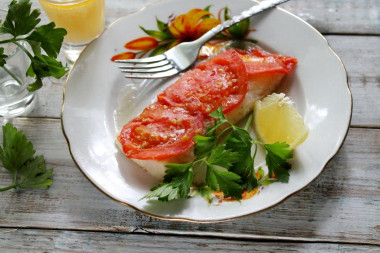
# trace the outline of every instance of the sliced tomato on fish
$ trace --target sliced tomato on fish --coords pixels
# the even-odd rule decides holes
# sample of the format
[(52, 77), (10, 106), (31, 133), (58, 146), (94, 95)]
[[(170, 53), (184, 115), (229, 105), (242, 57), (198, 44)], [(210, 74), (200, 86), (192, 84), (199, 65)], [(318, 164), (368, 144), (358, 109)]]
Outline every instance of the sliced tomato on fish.
[(283, 55), (274, 54), (266, 53), (256, 48), (249, 51), (238, 51), (242, 59), (245, 64), (248, 76), (250, 76), (261, 73), (282, 73), (287, 74), (291, 72), (297, 63), (297, 59), (289, 56)]
[(144, 160), (153, 159), (160, 160), (180, 154), (190, 149), (194, 144), (194, 138), (195, 134), (201, 134), (203, 127), (203, 116), (200, 112), (191, 114), (185, 109), (178, 107), (172, 107), (158, 103), (154, 103), (148, 107), (136, 118), (124, 126), (118, 138), (124, 152), (128, 158), (132, 158)]
[(158, 101), (169, 106), (182, 107), (191, 112), (201, 111), (205, 115), (207, 115), (221, 106), (223, 106), (223, 112), (227, 113), (239, 105), (243, 100), (247, 91), (247, 73), (245, 65), (240, 56), (235, 50), (229, 50), (218, 55), (197, 66), (196, 68), (187, 72), (174, 83), (158, 95)]

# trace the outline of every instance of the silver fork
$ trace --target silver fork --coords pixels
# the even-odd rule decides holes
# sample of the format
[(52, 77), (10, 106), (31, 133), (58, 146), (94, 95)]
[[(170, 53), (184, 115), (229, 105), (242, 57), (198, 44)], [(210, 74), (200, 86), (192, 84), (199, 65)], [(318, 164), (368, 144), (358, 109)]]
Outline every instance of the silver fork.
[(203, 45), (217, 34), (237, 23), (256, 14), (280, 4), (289, 0), (265, 0), (229, 20), (213, 28), (196, 40), (189, 42), (183, 42), (160, 55), (140, 59), (118, 60), (115, 62), (125, 64), (119, 66), (122, 72), (126, 73), (125, 78), (151, 79), (169, 77), (189, 68), (196, 60), (200, 50)]

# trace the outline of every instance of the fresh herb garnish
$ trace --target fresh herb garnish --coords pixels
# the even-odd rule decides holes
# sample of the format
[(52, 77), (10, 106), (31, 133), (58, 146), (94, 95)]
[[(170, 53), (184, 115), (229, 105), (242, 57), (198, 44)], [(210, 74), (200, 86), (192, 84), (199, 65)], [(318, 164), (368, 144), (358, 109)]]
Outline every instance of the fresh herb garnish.
[(34, 156), (35, 152), (33, 145), (25, 136), (22, 131), (18, 131), (12, 124), (8, 123), (2, 127), (3, 133), (3, 145), (0, 149), (0, 158), (3, 167), (9, 171), (13, 176), (13, 183), (6, 187), (0, 188), (0, 192), (15, 188), (42, 188), (47, 189), (53, 182), (51, 178), (50, 178), (53, 172), (53, 169), (47, 169), (43, 156)]
[(190, 197), (194, 197), (199, 195), (209, 203), (211, 204), (213, 200), (214, 196), (213, 197), (212, 191), (209, 187), (203, 186), (199, 186), (201, 187), (197, 187), (191, 192)]
[[(31, 63), (26, 73), (27, 76), (33, 77), (35, 81), (28, 85), (28, 90), (32, 92), (37, 90), (42, 87), (42, 78), (51, 76), (56, 78), (60, 78), (67, 73), (67, 68), (61, 65), (63, 64), (56, 60), (62, 44), (64, 36), (67, 34), (66, 30), (62, 28), (55, 28), (55, 24), (52, 22), (48, 24), (40, 26), (36, 28), (40, 21), (39, 17), (41, 12), (37, 9), (31, 10), (31, 5), (30, 0), (13, 0), (9, 5), (8, 12), (4, 21), (0, 21), (0, 34), (6, 34), (11, 35), (10, 39), (0, 41), (0, 44), (11, 43), (17, 45), (20, 49), (24, 51), (31, 61)], [(4, 55), (4, 49), (0, 46), (0, 67), (2, 68), (12, 76), (15, 75), (5, 66), (8, 55)], [(23, 42), (28, 43), (32, 49), (32, 53), (28, 51)], [(44, 53), (40, 50), (43, 49)]]
[[(208, 188), (202, 187), (200, 191), (196, 191), (209, 201), (211, 191), (221, 191), (226, 196), (230, 196), (240, 200), (244, 190), (250, 191), (256, 188), (260, 185), (266, 185), (277, 181), (285, 183), (288, 182), (290, 165), (286, 160), (293, 157), (293, 152), (288, 149), (290, 145), (283, 143), (265, 144), (256, 140), (249, 134), (248, 130), (252, 117), (249, 118), (245, 127), (241, 128), (235, 125), (226, 118), (221, 107), (209, 115), (217, 120), (215, 125), (206, 131), (205, 136), (197, 135), (194, 138), (195, 143), (194, 150), (196, 157), (195, 161), (187, 164), (167, 164), (168, 169), (164, 178), (164, 182), (152, 188), (150, 193), (142, 198), (158, 198), (158, 200), (165, 201), (176, 199), (189, 197), (190, 189), (194, 176), (201, 167), (206, 166), (206, 176), (205, 181)], [(256, 172), (254, 168), (254, 161), (258, 148), (258, 144), (264, 148), (266, 155), (265, 159), (268, 169), (268, 175), (266, 175), (261, 167), (258, 168), (258, 179), (256, 176)], [(254, 153), (250, 153), (254, 146)]]

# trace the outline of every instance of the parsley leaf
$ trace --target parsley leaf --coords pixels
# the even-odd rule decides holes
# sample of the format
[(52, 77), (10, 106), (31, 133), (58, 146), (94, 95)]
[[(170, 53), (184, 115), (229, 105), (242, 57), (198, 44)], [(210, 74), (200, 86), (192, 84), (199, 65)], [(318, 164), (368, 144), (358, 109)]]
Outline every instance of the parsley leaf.
[(239, 153), (241, 157), (229, 170), (233, 172), (245, 178), (246, 178), (249, 173), (252, 169), (253, 164), (253, 160), (251, 156), (252, 139), (248, 132), (245, 130), (237, 127), (233, 127), (230, 134), (227, 136), (225, 141), (227, 148)]
[(195, 143), (196, 143), (194, 147), (194, 152), (197, 158), (202, 158), (210, 154), (213, 148), (215, 147), (216, 143), (216, 137), (214, 136), (206, 136), (196, 135), (194, 138)]
[[(27, 37), (24, 39), (32, 46), (30, 47), (35, 48), (35, 45), (39, 45), (46, 53), (50, 57), (56, 58), (60, 51), (63, 39), (67, 32), (62, 28), (55, 28), (55, 23), (51, 22), (51, 23), (41, 26), (37, 28)], [(34, 48), (33, 52), (38, 55), (41, 54)]]
[(19, 133), (11, 124), (7, 124), (2, 127), (3, 133), (3, 147), (0, 147), (0, 158), (5, 169), (12, 173), (13, 176), (16, 176), (18, 169), (22, 167), (35, 153), (32, 143), (28, 141), (21, 131)]
[(225, 146), (217, 146), (212, 150), (208, 160), (207, 163), (214, 165), (216, 165), (227, 169), (231, 167), (234, 163), (238, 161), (240, 157), (240, 153), (234, 152), (225, 148)]
[(199, 195), (206, 200), (209, 204), (213, 202), (214, 197), (212, 193), (212, 190), (208, 187), (197, 187), (197, 188), (193, 190), (190, 196), (193, 197)]
[(255, 153), (252, 157), (251, 153), (252, 147), (254, 141), (247, 130), (250, 124), (252, 118), (250, 116), (244, 129), (238, 127), (231, 124), (231, 131), (225, 140), (226, 146), (229, 149), (240, 154), (240, 159), (235, 162), (228, 170), (241, 176), (242, 180), (241, 186), (249, 191), (257, 187), (258, 185), (254, 169), (254, 159)]
[(293, 157), (293, 151), (291, 150), (289, 150), (289, 146), (287, 143), (283, 142), (277, 142), (273, 144), (265, 144), (263, 145), (267, 150), (285, 160), (285, 159), (289, 159)]
[(241, 198), (243, 189), (241, 185), (240, 186), (241, 181), (241, 177), (236, 174), (228, 171), (223, 171), (215, 168), (215, 167), (208, 165), (207, 167), (206, 178), (206, 182), (212, 190), (218, 191), (222, 191), (225, 195), (227, 195), (238, 198)]
[(53, 169), (46, 169), (46, 164), (43, 156), (36, 156), (35, 158), (28, 161), (25, 165), (21, 167), (19, 171), (19, 175), (18, 188), (43, 188), (47, 189), (53, 182), (51, 178), (53, 171)]
[(208, 128), (205, 134), (208, 136), (210, 136), (215, 135), (215, 131), (222, 125), (228, 122), (228, 121), (223, 113), (223, 111), (222, 107), (219, 107), (218, 109), (209, 114), (209, 116), (210, 116), (217, 120), (214, 126)]
[(153, 198), (157, 197), (159, 201), (168, 201), (172, 200), (177, 199), (180, 197), (179, 192), (179, 188), (175, 188), (172, 183), (162, 183), (152, 188), (150, 193), (144, 196), (142, 199), (146, 199)]
[(0, 46), (0, 67), (3, 67), (5, 65), (6, 61), (7, 55), (4, 54), (4, 48), (1, 48)]
[(291, 165), (285, 160), (293, 157), (293, 152), (288, 149), (289, 145), (283, 142), (281, 143), (277, 142), (273, 144), (265, 144), (263, 145), (265, 149), (266, 153), (266, 162), (268, 167), (269, 173), (269, 178), (272, 178), (273, 171), (276, 178), (281, 182), (287, 183), (289, 179), (289, 172), (286, 170), (290, 170)]
[(227, 120), (223, 112), (223, 108), (222, 107), (218, 107), (217, 110), (214, 111), (209, 114), (209, 116), (210, 116), (220, 121), (221, 121), (221, 123), (227, 122)]
[(31, 4), (29, 0), (21, 0), (18, 2), (14, 0), (9, 4), (8, 13), (3, 24), (0, 28), (0, 33), (7, 33), (13, 35), (14, 38), (21, 35), (25, 35), (31, 32), (41, 20), (39, 18), (40, 12), (38, 9), (31, 10)]
[(142, 199), (149, 198), (153, 198), (157, 197), (161, 201), (168, 201), (176, 199), (188, 197), (190, 190), (191, 183), (193, 179), (193, 172), (192, 168), (183, 169), (186, 167), (175, 166), (167, 171), (171, 176), (173, 181), (169, 183), (162, 183), (152, 188), (150, 193), (144, 196)]
[(56, 78), (60, 78), (66, 73), (66, 69), (62, 68), (62, 64), (53, 58), (50, 57), (45, 55), (35, 55), (35, 56), (31, 58), (32, 62), (28, 70), (27, 71), (27, 75), (31, 77), (35, 77), (36, 79), (34, 83), (32, 83), (28, 86), (28, 90), (31, 91), (35, 91), (42, 87), (42, 78), (52, 76)]
[(174, 178), (182, 176), (185, 173), (190, 169), (193, 167), (193, 163), (188, 163), (184, 164), (168, 164), (165, 166), (169, 169), (167, 171), (166, 169), (166, 174), (164, 177), (164, 183), (171, 182)]
[[(67, 34), (66, 30), (62, 28), (55, 28), (55, 24), (52, 22), (48, 24), (40, 26), (36, 28), (40, 21), (39, 17), (41, 12), (37, 9), (31, 10), (32, 5), (29, 0), (14, 0), (9, 4), (7, 16), (2, 24), (0, 21), (0, 34), (8, 34), (12, 36), (12, 38), (6, 40), (0, 41), (0, 44), (9, 43), (15, 43), (20, 49), (24, 51), (31, 61), (30, 67), (28, 69), (26, 75), (35, 78), (35, 81), (28, 85), (28, 90), (31, 92), (35, 91), (42, 87), (42, 78), (52, 76), (56, 78), (60, 78), (66, 74), (68, 69), (62, 65), (62, 63), (56, 60), (62, 44), (64, 36)], [(0, 67), (5, 68), (6, 58), (7, 57), (4, 53), (3, 48), (0, 47)], [(26, 44), (27, 43), (31, 46), (32, 52), (27, 49)], [(46, 54), (42, 53), (41, 50), (42, 48)]]
[(7, 187), (0, 188), (0, 192), (14, 188), (42, 188), (47, 189), (54, 182), (50, 178), (53, 172), (52, 168), (47, 170), (44, 158), (40, 156), (33, 157), (35, 153), (32, 143), (28, 141), (22, 131), (18, 131), (12, 124), (8, 123), (2, 127), (3, 133), (3, 145), (0, 149), (0, 157), (3, 167), (9, 171), (13, 176), (13, 184)]

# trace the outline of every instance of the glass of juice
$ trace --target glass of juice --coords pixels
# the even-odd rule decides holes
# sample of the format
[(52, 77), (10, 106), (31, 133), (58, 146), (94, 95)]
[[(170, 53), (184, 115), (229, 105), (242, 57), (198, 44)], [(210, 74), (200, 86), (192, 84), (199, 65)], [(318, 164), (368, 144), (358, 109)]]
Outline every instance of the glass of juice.
[(51, 21), (55, 22), (56, 26), (64, 28), (67, 30), (67, 34), (64, 39), (63, 46), (63, 51), (68, 62), (72, 64), (78, 57), (81, 52), (88, 43), (100, 35), (104, 28), (104, 19), (105, 0), (39, 0), (40, 4)]

